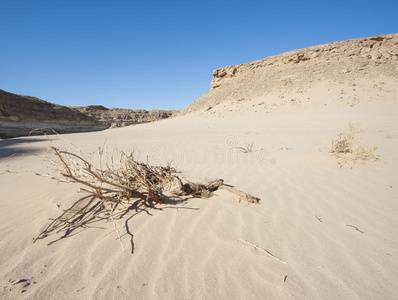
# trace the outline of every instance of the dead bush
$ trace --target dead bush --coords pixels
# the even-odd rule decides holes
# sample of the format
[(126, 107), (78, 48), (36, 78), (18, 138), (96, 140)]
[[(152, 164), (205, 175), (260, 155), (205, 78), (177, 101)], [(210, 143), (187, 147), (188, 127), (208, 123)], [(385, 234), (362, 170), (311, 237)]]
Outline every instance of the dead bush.
[(343, 158), (355, 161), (358, 160), (376, 160), (379, 158), (376, 154), (377, 147), (370, 147), (363, 143), (361, 134), (365, 131), (360, 128), (360, 124), (356, 123), (350, 122), (348, 126), (348, 130), (340, 133), (332, 140), (332, 144), (331, 148), (329, 152), (339, 158)]
[[(259, 203), (260, 199), (228, 186), (224, 186), (222, 179), (209, 179), (197, 178), (189, 179), (177, 176), (174, 169), (169, 166), (153, 166), (148, 163), (137, 162), (132, 155), (122, 152), (113, 154), (110, 162), (106, 162), (104, 168), (101, 167), (102, 163), (103, 150), (99, 149), (99, 168), (95, 166), (80, 154), (62, 150), (52, 147), (52, 149), (59, 161), (58, 166), (63, 177), (62, 179), (52, 176), (48, 176), (59, 181), (81, 184), (86, 195), (78, 200), (60, 215), (51, 221), (48, 225), (34, 240), (42, 239), (50, 235), (63, 232), (65, 237), (78, 228), (84, 228), (91, 223), (102, 219), (112, 221), (120, 242), (120, 237), (113, 218), (121, 218), (131, 209), (142, 210), (158, 204), (163, 204), (168, 199), (184, 196), (201, 197), (212, 197), (212, 192), (220, 188), (225, 189), (239, 196), (239, 200), (255, 203)], [(118, 158), (116, 163), (114, 157)]]

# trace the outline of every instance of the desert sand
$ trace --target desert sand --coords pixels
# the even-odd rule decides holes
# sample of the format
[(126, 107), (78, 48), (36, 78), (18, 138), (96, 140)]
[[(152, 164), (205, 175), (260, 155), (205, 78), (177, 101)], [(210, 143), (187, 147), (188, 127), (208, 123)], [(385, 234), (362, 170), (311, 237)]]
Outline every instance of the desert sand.
[[(148, 299), (306, 299), (395, 299), (398, 295), (398, 221), (397, 217), (398, 159), (398, 105), (350, 110), (326, 109), (314, 111), (278, 112), (268, 115), (209, 118), (186, 116), (159, 122), (99, 132), (64, 135), (68, 142), (52, 135), (49, 142), (45, 137), (19, 138), (1, 142), (2, 157), (0, 171), (2, 196), (0, 258), (1, 298), (62, 299), (103, 299), (125, 298)], [(155, 165), (172, 161), (180, 171), (189, 176), (223, 178), (227, 183), (261, 198), (261, 205), (239, 203), (234, 195), (222, 190), (209, 199), (187, 199), (184, 203), (163, 205), (138, 213), (133, 211), (123, 219), (116, 220), (126, 251), (122, 252), (111, 222), (102, 222), (77, 234), (48, 245), (57, 236), (51, 236), (33, 244), (32, 240), (47, 224), (48, 218), (55, 217), (80, 197), (77, 184), (60, 183), (34, 173), (59, 175), (50, 160), (55, 159), (48, 149), (50, 145), (73, 148), (69, 142), (81, 148), (83, 153), (89, 154), (105, 143), (110, 150), (115, 146), (126, 151), (133, 149), (143, 159), (147, 154)], [(346, 127), (349, 121), (360, 122), (366, 130), (365, 138), (369, 144), (378, 146), (379, 161), (339, 165), (337, 159), (328, 153), (332, 138)], [(288, 264), (283, 264), (250, 246), (236, 240), (243, 239), (269, 251)], [(253, 153), (244, 153), (230, 146), (244, 146), (253, 142)], [(14, 284), (24, 278), (31, 284), (24, 287), (25, 282)], [(134, 237), (132, 246), (126, 227)]]
[[(331, 105), (323, 105), (333, 102), (319, 82), (310, 92), (313, 100), (299, 106), (290, 100), (273, 110), (257, 110), (254, 102), (248, 100), (224, 103), (170, 119), (129, 127), (109, 129), (101, 132), (18, 138), (0, 141), (0, 254), (0, 299), (398, 299), (398, 96), (394, 80), (384, 79), (390, 95), (384, 101), (370, 100), (368, 89), (346, 89), (335, 94), (343, 100)], [(77, 183), (65, 183), (35, 173), (60, 177), (50, 146), (73, 150), (79, 149), (95, 163), (97, 147), (105, 147), (110, 154), (115, 148), (129, 152), (133, 150), (137, 159), (163, 165), (169, 162), (184, 176), (221, 178), (228, 184), (260, 198), (260, 204), (240, 203), (236, 196), (225, 190), (218, 190), (212, 198), (187, 198), (183, 201), (173, 201), (141, 211), (131, 211), (121, 219), (115, 220), (125, 251), (121, 247), (112, 222), (101, 221), (62, 239), (57, 234), (32, 242), (48, 223), (48, 219), (56, 217), (82, 196)], [(364, 130), (363, 142), (377, 149), (378, 161), (353, 161), (335, 158), (330, 152), (332, 138), (347, 128), (349, 122), (358, 122)], [(260, 249), (267, 250), (286, 264), (272, 258)], [(246, 154), (238, 148), (252, 146), (252, 151)], [(262, 249), (256, 248), (237, 240), (244, 240)], [(375, 84), (369, 78), (368, 87)], [(293, 96), (285, 91), (285, 98)]]

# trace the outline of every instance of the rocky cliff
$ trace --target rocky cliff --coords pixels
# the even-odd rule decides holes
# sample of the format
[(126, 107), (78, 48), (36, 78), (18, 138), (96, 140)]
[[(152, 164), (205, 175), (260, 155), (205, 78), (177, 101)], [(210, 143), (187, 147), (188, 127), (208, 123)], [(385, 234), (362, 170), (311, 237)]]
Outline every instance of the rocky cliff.
[[(230, 66), (218, 69), (213, 72), (213, 79), (211, 83), (211, 90), (181, 112), (183, 114), (195, 111), (214, 111), (214, 108), (228, 110), (239, 108), (239, 103), (248, 102), (254, 107), (253, 111), (269, 111), (281, 107), (301, 104), (310, 102), (314, 105), (332, 105), (339, 102), (352, 106), (357, 104), (360, 90), (367, 92), (362, 102), (381, 101), (389, 101), (397, 98), (398, 68), (398, 34), (387, 35), (336, 42), (293, 51), (259, 60), (254, 62)], [(323, 90), (323, 96), (319, 98), (319, 90)]]
[(6, 138), (24, 136), (32, 134), (32, 130), (40, 129), (40, 132), (52, 133), (53, 130), (59, 133), (66, 133), (90, 131), (102, 130), (114, 126), (124, 126), (153, 121), (169, 117), (173, 115), (173, 111), (154, 111), (119, 109), (108, 109), (102, 106), (74, 107), (67, 107), (51, 103), (34, 97), (14, 94), (0, 90), (0, 138)]
[(148, 111), (144, 110), (135, 110), (115, 108), (107, 108), (102, 106), (94, 105), (95, 106), (70, 107), (70, 108), (79, 112), (96, 120), (102, 124), (109, 126), (115, 127), (126, 126), (136, 124), (156, 121), (161, 119), (165, 119), (170, 117), (177, 112), (176, 111), (156, 110), (152, 110)]
[(43, 131), (51, 133), (52, 129), (60, 133), (87, 131), (100, 130), (107, 127), (90, 117), (84, 114), (64, 106), (58, 105), (33, 97), (13, 94), (0, 90), (0, 138), (5, 138), (29, 135), (32, 130), (40, 128)]

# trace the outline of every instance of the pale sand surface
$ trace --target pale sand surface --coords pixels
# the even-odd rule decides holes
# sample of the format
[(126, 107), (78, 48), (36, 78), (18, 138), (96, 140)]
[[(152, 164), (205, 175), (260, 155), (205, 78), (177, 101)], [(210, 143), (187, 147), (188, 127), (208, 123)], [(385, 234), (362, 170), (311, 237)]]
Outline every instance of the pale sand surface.
[[(50, 160), (53, 156), (47, 151), (50, 145), (74, 148), (54, 135), (49, 142), (44, 136), (0, 141), (0, 204), (0, 299), (347, 299), (398, 299), (398, 105), (379, 106), (290, 110), (250, 115), (223, 114), (221, 119), (211, 114), (200, 116), (196, 114), (158, 122), (100, 132), (64, 135), (67, 140), (80, 148), (85, 155), (92, 152), (105, 143), (109, 152), (116, 146), (121, 150), (134, 150), (137, 157), (143, 159), (149, 154), (151, 164), (172, 162), (182, 174), (199, 177), (223, 178), (225, 182), (262, 199), (261, 205), (238, 203), (236, 196), (224, 190), (216, 192), (217, 196), (207, 199), (189, 199), (181, 203), (173, 202), (137, 213), (133, 211), (116, 222), (126, 249), (123, 253), (112, 223), (100, 222), (77, 234), (48, 245), (60, 236), (51, 236), (33, 244), (32, 240), (47, 224), (49, 218), (56, 216), (80, 197), (77, 184), (60, 183), (45, 177), (36, 176), (34, 172), (58, 175)], [(336, 159), (328, 153), (333, 136), (346, 129), (349, 121), (360, 122), (365, 131), (364, 141), (371, 146), (378, 146), (379, 161), (363, 164), (338, 164)], [(237, 239), (244, 239), (270, 252), (288, 264), (283, 264)], [(228, 146), (244, 146), (253, 142), (254, 152), (246, 154)], [(31, 284), (23, 288), (25, 282), (14, 283), (25, 278)], [(133, 236), (133, 244), (126, 228)]]

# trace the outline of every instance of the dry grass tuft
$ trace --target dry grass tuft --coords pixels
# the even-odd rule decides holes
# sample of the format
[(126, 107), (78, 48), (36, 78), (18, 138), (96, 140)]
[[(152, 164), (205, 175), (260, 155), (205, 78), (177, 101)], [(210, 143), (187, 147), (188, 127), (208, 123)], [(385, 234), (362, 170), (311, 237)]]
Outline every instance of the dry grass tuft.
[(250, 143), (252, 144), (247, 144), (247, 146), (245, 147), (235, 147), (233, 148), (238, 149), (242, 152), (245, 153), (249, 153), (253, 152), (253, 144), (255, 143)]
[(376, 160), (379, 158), (376, 154), (377, 147), (372, 148), (362, 143), (361, 134), (365, 131), (360, 128), (360, 124), (356, 123), (350, 122), (348, 126), (348, 130), (340, 133), (332, 140), (332, 144), (331, 148), (329, 152), (339, 158), (343, 158), (355, 161), (358, 160)]

